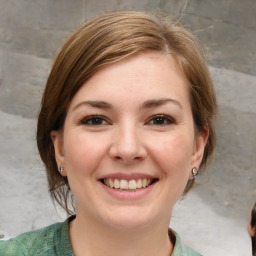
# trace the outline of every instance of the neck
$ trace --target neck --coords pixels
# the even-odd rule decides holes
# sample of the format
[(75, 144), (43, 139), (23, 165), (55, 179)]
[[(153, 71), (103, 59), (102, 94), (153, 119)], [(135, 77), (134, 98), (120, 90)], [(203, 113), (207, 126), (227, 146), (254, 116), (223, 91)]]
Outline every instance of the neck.
[(170, 256), (173, 250), (173, 245), (170, 241), (168, 234), (168, 223), (163, 225), (159, 224), (133, 229), (128, 230), (124, 228), (116, 228), (98, 223), (97, 221), (89, 220), (78, 215), (70, 224), (70, 228), (69, 230), (71, 243), (75, 256), (83, 256), (85, 251), (88, 256), (104, 255), (107, 256), (149, 256), (153, 255), (164, 256)]

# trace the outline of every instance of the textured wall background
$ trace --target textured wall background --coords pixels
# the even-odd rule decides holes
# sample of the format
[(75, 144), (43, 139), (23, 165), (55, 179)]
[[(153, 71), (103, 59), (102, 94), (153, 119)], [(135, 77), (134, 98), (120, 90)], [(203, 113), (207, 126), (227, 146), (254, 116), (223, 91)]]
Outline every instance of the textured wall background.
[[(214, 164), (205, 175), (198, 179), (198, 185), (187, 198), (178, 205), (174, 215), (174, 226), (191, 246), (199, 249), (206, 255), (249, 255), (250, 242), (245, 231), (245, 225), (249, 217), (249, 212), (256, 198), (256, 66), (256, 0), (217, 0), (213, 1), (207, 0), (107, 0), (64, 0), (60, 1), (50, 0), (0, 0), (0, 197), (0, 230), (8, 231), (13, 236), (21, 232), (38, 228), (55, 221), (57, 218), (48, 196), (44, 173), (35, 146), (35, 127), (42, 91), (54, 57), (70, 32), (85, 20), (106, 10), (123, 8), (153, 10), (159, 9), (176, 18), (181, 18), (188, 29), (194, 32), (204, 43), (212, 76), (215, 82), (220, 108), (218, 127), (219, 140)], [(198, 240), (203, 241), (203, 245), (198, 245)], [(62, 211), (58, 219), (64, 218)], [(185, 217), (189, 223), (183, 222)]]
[(127, 8), (152, 10), (159, 9), (175, 17), (182, 17), (186, 26), (196, 34), (205, 44), (209, 59), (209, 64), (215, 67), (220, 67), (255, 75), (256, 71), (255, 61), (256, 57), (256, 14), (256, 2), (252, 0), (239, 1), (219, 0), (215, 1), (189, 0), (158, 0), (124, 1), (112, 0), (106, 1), (98, 0), (94, 1), (78, 0), (73, 1), (67, 0), (58, 1), (48, 0), (43, 1), (37, 0), (0, 0), (0, 40), (1, 46), (0, 81), (1, 85), (0, 98), (0, 108), (6, 112), (32, 118), (36, 116), (41, 94), (52, 60), (68, 34), (83, 21), (106, 10), (112, 9)]

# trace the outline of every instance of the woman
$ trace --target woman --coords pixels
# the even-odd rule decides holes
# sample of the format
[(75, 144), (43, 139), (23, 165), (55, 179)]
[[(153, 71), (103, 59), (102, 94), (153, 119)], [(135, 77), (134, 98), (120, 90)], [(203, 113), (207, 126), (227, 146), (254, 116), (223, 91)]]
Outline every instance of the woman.
[(195, 38), (183, 28), (165, 19), (141, 12), (122, 11), (107, 14), (97, 17), (85, 23), (72, 34), (61, 50), (54, 64), (46, 85), (38, 120), (37, 142), (40, 155), (46, 167), (51, 195), (71, 216), (63, 223), (58, 223), (46, 228), (21, 235), (10, 241), (0, 243), (0, 249), (7, 255), (86, 255), (90, 256), (97, 255), (159, 255), (201, 255), (182, 244), (178, 235), (168, 227), (174, 205), (182, 194), (190, 189), (198, 172), (204, 168), (212, 154), (215, 146), (214, 118), (216, 111), (216, 102), (214, 89), (202, 54)]
[(251, 221), (249, 222), (247, 227), (249, 235), (251, 236), (252, 246), (252, 255), (255, 256), (256, 256), (256, 203), (255, 203), (252, 209), (251, 214)]

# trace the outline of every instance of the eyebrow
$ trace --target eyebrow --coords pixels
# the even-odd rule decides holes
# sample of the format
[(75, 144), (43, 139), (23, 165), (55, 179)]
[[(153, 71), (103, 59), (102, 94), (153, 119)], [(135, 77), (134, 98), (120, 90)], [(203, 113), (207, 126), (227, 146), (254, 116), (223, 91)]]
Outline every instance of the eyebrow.
[(178, 101), (174, 99), (166, 98), (162, 98), (164, 99), (154, 99), (145, 101), (142, 105), (142, 108), (150, 108), (160, 106), (165, 104), (169, 102), (173, 103), (178, 106), (178, 107), (182, 109), (183, 108), (181, 103)]
[(102, 101), (84, 101), (82, 102), (81, 102), (74, 107), (73, 110), (74, 110), (83, 105), (88, 105), (93, 107), (98, 108), (106, 109), (113, 108), (112, 104)]
[[(174, 99), (166, 98), (162, 98), (164, 99), (154, 99), (148, 100), (143, 103), (141, 107), (142, 109), (149, 108), (157, 107), (165, 104), (169, 102), (173, 103), (182, 109), (183, 108), (181, 103), (178, 101)], [(95, 108), (106, 109), (110, 109), (114, 108), (113, 105), (107, 102), (103, 101), (93, 101), (89, 100), (91, 101), (85, 101), (81, 102), (74, 107), (73, 110), (77, 109), (78, 108), (83, 105), (88, 105)]]

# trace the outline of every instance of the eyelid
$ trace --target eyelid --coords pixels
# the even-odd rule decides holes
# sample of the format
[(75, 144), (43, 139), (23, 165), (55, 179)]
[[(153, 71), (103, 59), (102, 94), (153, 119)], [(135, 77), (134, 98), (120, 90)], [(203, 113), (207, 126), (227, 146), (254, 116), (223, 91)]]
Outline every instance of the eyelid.
[[(162, 126), (171, 125), (176, 123), (175, 120), (175, 119), (168, 115), (164, 114), (158, 114), (151, 116), (146, 123), (147, 124), (151, 125)], [(155, 119), (157, 118), (161, 118), (166, 120), (169, 122), (166, 124), (151, 124), (149, 123)]]
[(93, 121), (91, 120), (95, 119), (103, 119), (101, 120), (105, 122), (109, 125), (111, 125), (111, 123), (105, 116), (101, 115), (100, 115), (94, 114), (96, 115), (89, 115), (82, 118), (77, 122), (80, 125), (95, 126), (102, 126), (107, 124), (90, 124), (85, 122)]

